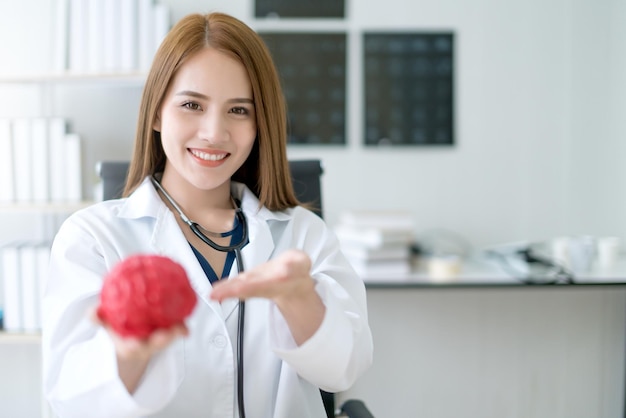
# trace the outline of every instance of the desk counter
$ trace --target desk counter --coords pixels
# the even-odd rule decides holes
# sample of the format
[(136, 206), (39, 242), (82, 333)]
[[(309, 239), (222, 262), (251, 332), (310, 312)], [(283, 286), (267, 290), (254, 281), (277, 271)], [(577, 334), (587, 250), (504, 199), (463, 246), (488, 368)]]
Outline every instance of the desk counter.
[(622, 418), (624, 411), (624, 379), (626, 343), (626, 276), (618, 271), (608, 272), (595, 271), (577, 279), (576, 284), (528, 285), (497, 270), (489, 270), (483, 263), (467, 263), (458, 276), (445, 281), (433, 281), (421, 270), (406, 276), (367, 278), (368, 315), (374, 341), (374, 362), (372, 367), (348, 392), (338, 395), (338, 400), (356, 398), (364, 400), (375, 416), (492, 418), (513, 417), (536, 418)]
[(539, 278), (530, 280), (518, 278), (503, 269), (501, 265), (490, 259), (479, 257), (473, 257), (463, 262), (459, 273), (446, 278), (434, 278), (429, 275), (423, 265), (414, 262), (415, 268), (410, 274), (399, 274), (384, 276), (380, 274), (363, 277), (367, 288), (452, 288), (495, 287), (540, 287), (569, 286), (573, 287), (580, 286), (626, 286), (626, 258), (620, 259), (610, 270), (595, 268), (588, 272), (574, 276), (570, 282), (564, 279)]

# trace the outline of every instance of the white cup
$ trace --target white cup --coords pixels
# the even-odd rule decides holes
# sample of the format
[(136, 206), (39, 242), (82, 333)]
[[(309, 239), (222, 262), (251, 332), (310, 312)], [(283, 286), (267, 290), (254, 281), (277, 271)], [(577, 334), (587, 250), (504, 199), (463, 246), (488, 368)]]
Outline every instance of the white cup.
[(619, 254), (620, 244), (620, 239), (617, 237), (601, 237), (597, 239), (597, 257), (598, 267), (603, 270), (609, 270), (613, 268), (617, 260)]
[(576, 274), (591, 272), (593, 262), (596, 252), (596, 245), (595, 238), (588, 236), (579, 236), (577, 237), (571, 237), (569, 244), (569, 263), (571, 270)]
[(551, 243), (552, 257), (555, 262), (562, 267), (569, 269), (570, 267), (570, 237), (562, 236), (564, 237), (558, 237), (553, 239)]
[(454, 255), (434, 255), (428, 259), (427, 269), (429, 277), (434, 281), (448, 281), (457, 278), (461, 269), (461, 257)]

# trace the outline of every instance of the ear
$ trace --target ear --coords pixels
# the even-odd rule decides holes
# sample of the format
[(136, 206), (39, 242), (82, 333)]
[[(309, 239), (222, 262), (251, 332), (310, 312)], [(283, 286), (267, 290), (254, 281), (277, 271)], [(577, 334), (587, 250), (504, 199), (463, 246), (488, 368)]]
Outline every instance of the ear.
[(157, 114), (153, 124), (153, 130), (157, 132), (159, 132), (161, 131), (161, 127), (160, 112)]

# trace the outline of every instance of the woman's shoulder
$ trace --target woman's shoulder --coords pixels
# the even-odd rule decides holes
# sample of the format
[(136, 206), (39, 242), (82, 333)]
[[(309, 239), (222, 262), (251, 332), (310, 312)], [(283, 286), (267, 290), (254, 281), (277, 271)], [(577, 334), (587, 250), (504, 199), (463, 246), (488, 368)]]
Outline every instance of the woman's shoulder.
[(244, 185), (236, 182), (234, 189), (236, 197), (241, 201), (241, 206), (244, 212), (249, 216), (253, 216), (259, 219), (267, 221), (274, 221), (297, 222), (304, 221), (308, 224), (321, 225), (325, 224), (321, 217), (305, 206), (300, 205), (279, 210), (271, 210), (265, 206), (261, 206), (258, 199), (251, 190)]
[(119, 198), (106, 200), (95, 203), (72, 214), (69, 219), (104, 219), (108, 220), (116, 218), (140, 218), (146, 216), (156, 216), (162, 203), (154, 189), (150, 183), (147, 177), (134, 192), (130, 196)]
[(329, 229), (325, 221), (317, 214), (310, 209), (304, 206), (299, 205), (279, 211), (271, 212), (276, 218), (272, 218), (279, 221), (284, 221), (290, 224), (292, 229), (301, 233), (313, 231), (317, 233), (323, 233)]
[(110, 224), (111, 219), (116, 218), (127, 200), (127, 198), (122, 198), (120, 199), (108, 200), (95, 203), (74, 212), (65, 220), (64, 225), (75, 225), (101, 223), (106, 223)]
[(300, 218), (308, 220), (312, 222), (317, 223), (325, 224), (324, 220), (316, 213), (311, 209), (303, 205), (299, 205), (288, 209), (289, 213), (295, 218)]

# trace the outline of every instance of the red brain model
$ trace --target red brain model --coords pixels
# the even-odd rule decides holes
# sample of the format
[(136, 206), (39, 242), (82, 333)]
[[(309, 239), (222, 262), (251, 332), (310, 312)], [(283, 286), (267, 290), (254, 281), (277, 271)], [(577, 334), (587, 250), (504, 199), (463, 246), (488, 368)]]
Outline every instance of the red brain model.
[(192, 311), (197, 301), (196, 295), (190, 284), (186, 273), (182, 266), (167, 257), (155, 255), (134, 255), (118, 263), (105, 277), (100, 296), (100, 304), (97, 310), (98, 317), (120, 335), (125, 337), (146, 338), (154, 331), (161, 328), (168, 328), (183, 321)]

